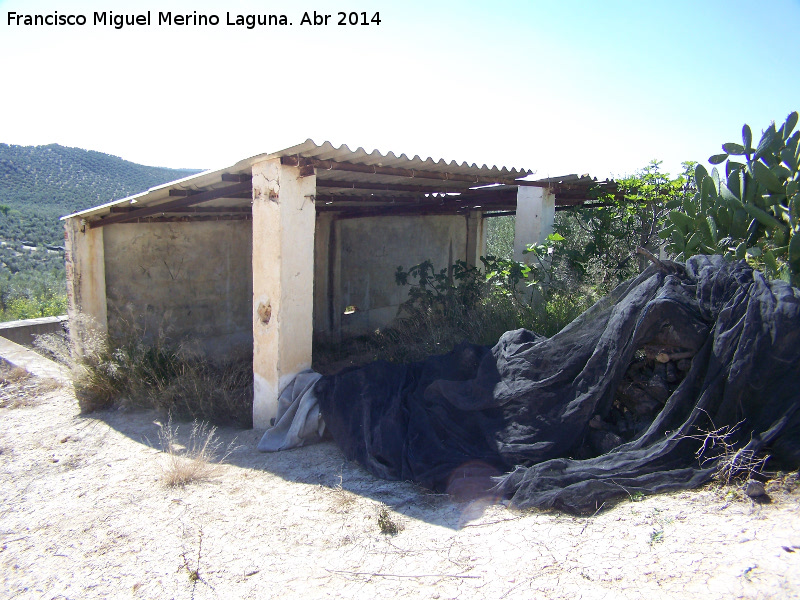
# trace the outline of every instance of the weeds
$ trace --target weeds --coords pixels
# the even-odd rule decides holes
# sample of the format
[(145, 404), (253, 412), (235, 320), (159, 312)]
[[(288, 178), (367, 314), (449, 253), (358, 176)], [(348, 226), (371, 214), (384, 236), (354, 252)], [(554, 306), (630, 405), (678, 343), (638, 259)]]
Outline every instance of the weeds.
[(188, 575), (189, 581), (195, 585), (201, 578), (199, 569), (202, 555), (202, 549), (203, 533), (201, 528), (199, 533), (198, 546), (198, 550), (194, 569), (190, 566), (186, 551), (182, 553), (183, 567), (186, 571)]
[(85, 413), (118, 405), (140, 406), (163, 410), (182, 419), (194, 419), (220, 424), (232, 424), (245, 428), (252, 427), (252, 410), (253, 384), (251, 351), (232, 357), (224, 363), (215, 363), (204, 357), (197, 344), (189, 340), (176, 343), (169, 338), (170, 326), (163, 322), (156, 335), (148, 334), (132, 314), (124, 318), (117, 316), (114, 320), (117, 331), (112, 337), (85, 320), (77, 328), (83, 335), (71, 345), (65, 336), (40, 336), (37, 345), (43, 353), (71, 367), (76, 394), (81, 411)]
[(649, 542), (651, 546), (657, 543), (660, 543), (664, 541), (664, 532), (663, 528), (661, 529), (655, 529), (651, 532)]
[(201, 526), (198, 536), (197, 554), (194, 563), (194, 567), (191, 566), (187, 551), (182, 552), (181, 556), (183, 560), (183, 564), (181, 568), (187, 572), (188, 579), (191, 584), (191, 593), (190, 598), (194, 600), (197, 584), (202, 583), (209, 587), (213, 592), (214, 588), (202, 576), (200, 570), (202, 560), (203, 536), (203, 530)]
[(342, 476), (340, 472), (339, 481), (333, 488), (333, 498), (332, 503), (335, 512), (348, 513), (356, 501), (356, 495), (342, 487)]
[(355, 364), (377, 360), (401, 363), (423, 360), (429, 356), (446, 353), (463, 341), (493, 346), (505, 331), (525, 328), (547, 336), (554, 335), (590, 306), (592, 297), (579, 294), (571, 296), (555, 291), (547, 300), (536, 301), (531, 305), (505, 296), (489, 296), (471, 307), (455, 304), (447, 312), (431, 308), (404, 312), (390, 327), (356, 338), (334, 343), (316, 340), (314, 348), (314, 369), (324, 373), (333, 372), (345, 358), (355, 358)]
[(181, 487), (193, 482), (211, 479), (218, 474), (221, 462), (225, 460), (233, 450), (232, 442), (223, 450), (222, 442), (216, 437), (216, 428), (195, 421), (192, 425), (188, 440), (185, 445), (181, 445), (178, 440), (178, 426), (173, 426), (171, 416), (166, 425), (159, 423), (159, 439), (163, 450), (166, 455), (166, 460), (162, 465), (162, 473), (161, 480), (167, 487)]
[(400, 525), (392, 519), (387, 507), (381, 506), (378, 513), (377, 522), (379, 529), (383, 535), (397, 535), (401, 529)]
[(592, 305), (593, 294), (560, 290), (551, 279), (547, 249), (543, 246), (532, 250), (537, 257), (538, 266), (492, 257), (481, 257), (483, 270), (459, 261), (437, 272), (430, 261), (425, 261), (405, 271), (399, 266), (395, 274), (397, 285), (408, 286), (408, 299), (400, 308), (399, 314), (391, 326), (362, 337), (332, 344), (316, 339), (314, 349), (314, 368), (321, 372), (336, 372), (346, 357), (351, 359), (350, 365), (375, 360), (404, 363), (422, 360), (428, 356), (445, 353), (461, 342), (493, 346), (505, 331), (523, 328), (551, 337)]
[(761, 473), (770, 456), (754, 448), (752, 443), (737, 449), (735, 439), (742, 421), (732, 426), (724, 426), (716, 429), (712, 422), (712, 430), (700, 430), (698, 434), (685, 437), (702, 442), (696, 453), (696, 457), (701, 465), (713, 462), (716, 468), (715, 479), (724, 485), (729, 485), (737, 479), (750, 479), (754, 473)]

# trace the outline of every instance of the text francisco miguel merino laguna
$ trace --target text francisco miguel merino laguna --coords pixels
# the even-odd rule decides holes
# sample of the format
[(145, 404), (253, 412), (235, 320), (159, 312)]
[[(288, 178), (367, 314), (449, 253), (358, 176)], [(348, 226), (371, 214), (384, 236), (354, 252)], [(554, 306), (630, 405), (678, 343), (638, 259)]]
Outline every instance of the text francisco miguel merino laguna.
[[(158, 12), (155, 20), (148, 9), (147, 13), (133, 14), (115, 14), (111, 11), (94, 12), (90, 22), (84, 14), (61, 14), (56, 11), (48, 14), (25, 14), (14, 12), (7, 12), (7, 25), (12, 26), (84, 26), (90, 23), (95, 26), (107, 26), (119, 29), (128, 26), (149, 26), (153, 24), (160, 26), (215, 26), (223, 22), (217, 14), (199, 14), (195, 11), (188, 13)], [(230, 26), (242, 26), (252, 30), (256, 26), (279, 25), (292, 25), (286, 15), (268, 14), (233, 14), (226, 11), (224, 24)], [(312, 16), (305, 12), (299, 24), (318, 25), (322, 19), (315, 12)]]

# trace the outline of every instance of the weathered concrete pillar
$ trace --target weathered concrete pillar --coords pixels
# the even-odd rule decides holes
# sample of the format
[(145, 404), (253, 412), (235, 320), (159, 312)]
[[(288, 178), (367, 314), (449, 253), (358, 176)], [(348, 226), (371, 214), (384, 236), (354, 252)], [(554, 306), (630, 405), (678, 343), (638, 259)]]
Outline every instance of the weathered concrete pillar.
[(523, 253), (527, 245), (544, 243), (548, 235), (552, 233), (555, 213), (555, 195), (543, 188), (528, 186), (519, 186), (517, 194), (517, 206), (515, 223), (514, 260), (522, 262), (529, 262), (530, 256)]
[(467, 218), (466, 262), (469, 266), (473, 267), (480, 264), (479, 258), (485, 253), (485, 224), (482, 211), (469, 211)]
[(84, 340), (97, 333), (105, 334), (108, 330), (103, 227), (91, 229), (81, 218), (76, 217), (65, 220), (65, 260), (67, 280), (67, 293), (71, 343), (74, 350), (80, 354), (83, 352)]
[(300, 178), (298, 168), (281, 165), (279, 158), (255, 164), (252, 169), (253, 199), (253, 273), (254, 396), (253, 413), (255, 429), (269, 428), (276, 414), (279, 394), (298, 372), (310, 367), (312, 354), (315, 208), (316, 177), (312, 176)]

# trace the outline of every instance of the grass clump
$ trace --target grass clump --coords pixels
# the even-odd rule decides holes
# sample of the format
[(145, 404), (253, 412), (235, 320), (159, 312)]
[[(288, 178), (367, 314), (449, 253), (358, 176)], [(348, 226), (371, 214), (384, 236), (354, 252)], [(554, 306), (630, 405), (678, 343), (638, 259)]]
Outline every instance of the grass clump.
[(216, 429), (203, 422), (193, 421), (188, 439), (184, 445), (180, 443), (178, 433), (178, 426), (173, 426), (171, 416), (166, 425), (158, 422), (159, 432), (159, 439), (166, 459), (162, 466), (161, 482), (168, 487), (182, 487), (190, 483), (211, 479), (218, 474), (221, 462), (225, 460), (232, 450), (230, 445), (224, 450), (222, 446), (222, 442), (217, 438)]

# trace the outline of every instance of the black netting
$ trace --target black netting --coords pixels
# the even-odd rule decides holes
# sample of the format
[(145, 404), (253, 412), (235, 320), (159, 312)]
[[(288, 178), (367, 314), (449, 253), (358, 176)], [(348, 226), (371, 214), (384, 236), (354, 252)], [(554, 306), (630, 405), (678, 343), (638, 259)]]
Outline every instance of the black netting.
[(765, 450), (794, 469), (800, 460), (800, 291), (782, 282), (771, 282), (742, 262), (729, 264), (720, 257), (694, 257), (685, 264), (666, 263), (666, 268), (653, 267), (619, 287), (552, 338), (546, 339), (525, 330), (507, 332), (493, 348), (462, 344), (449, 353), (406, 366), (379, 362), (321, 379), (315, 389), (326, 424), (347, 457), (357, 461), (378, 477), (415, 481), (428, 488), (459, 493), (495, 493), (508, 496), (520, 507), (555, 507), (574, 512), (594, 511), (608, 499), (637, 492), (650, 493), (695, 487), (710, 480), (715, 464), (697, 457), (703, 431), (722, 430), (735, 448), (747, 447), (749, 455)]

